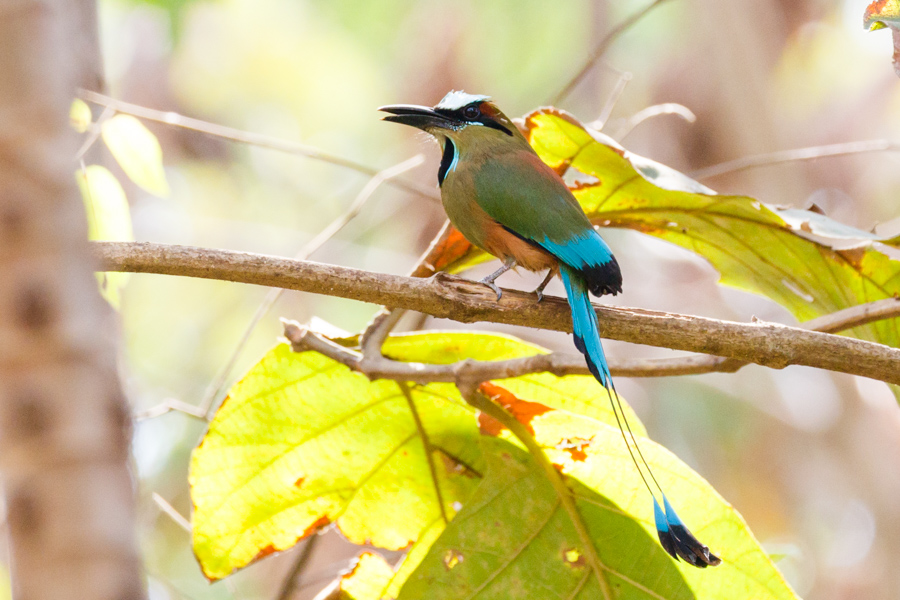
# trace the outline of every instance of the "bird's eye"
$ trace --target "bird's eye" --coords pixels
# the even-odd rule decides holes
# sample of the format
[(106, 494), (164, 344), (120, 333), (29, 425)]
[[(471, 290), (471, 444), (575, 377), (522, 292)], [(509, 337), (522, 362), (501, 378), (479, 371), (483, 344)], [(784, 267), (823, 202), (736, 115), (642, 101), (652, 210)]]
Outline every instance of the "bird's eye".
[(475, 119), (480, 116), (480, 111), (478, 107), (474, 105), (466, 106), (463, 112), (463, 116), (467, 119), (471, 120)]

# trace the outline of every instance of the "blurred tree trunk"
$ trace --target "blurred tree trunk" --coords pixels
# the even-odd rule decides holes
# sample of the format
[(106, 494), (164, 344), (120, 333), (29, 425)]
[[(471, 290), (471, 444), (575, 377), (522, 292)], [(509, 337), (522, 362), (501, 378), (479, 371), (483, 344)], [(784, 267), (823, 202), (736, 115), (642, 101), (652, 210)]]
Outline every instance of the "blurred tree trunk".
[(86, 222), (74, 177), (77, 140), (68, 125), (68, 109), (78, 85), (101, 87), (94, 1), (85, 0), (13, 0), (0, 8), (0, 297), (0, 469), (6, 501), (14, 598), (138, 599), (144, 596), (135, 541), (133, 485), (129, 470), (129, 419), (116, 371), (112, 314), (98, 294), (86, 237)]

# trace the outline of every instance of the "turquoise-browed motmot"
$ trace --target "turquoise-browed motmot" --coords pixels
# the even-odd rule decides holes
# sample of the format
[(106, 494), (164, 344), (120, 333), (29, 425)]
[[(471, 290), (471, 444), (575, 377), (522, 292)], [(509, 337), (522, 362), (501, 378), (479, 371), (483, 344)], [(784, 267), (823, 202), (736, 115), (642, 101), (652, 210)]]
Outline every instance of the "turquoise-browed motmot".
[[(536, 291), (540, 300), (542, 290), (555, 274), (561, 277), (572, 313), (575, 345), (585, 358), (591, 373), (606, 389), (629, 452), (653, 500), (656, 526), (661, 545), (670, 555), (698, 567), (720, 564), (720, 560), (695, 538), (678, 517), (646, 463), (622, 411), (601, 344), (597, 317), (587, 292), (599, 295), (620, 293), (622, 281), (619, 265), (605, 241), (601, 238), (560, 176), (542, 161), (512, 121), (486, 97), (452, 91), (434, 108), (410, 105), (383, 106), (379, 109), (391, 114), (383, 119), (416, 127), (434, 136), (443, 148), (438, 177), (443, 205), (452, 223), (472, 244), (501, 259), (503, 266), (482, 281), (502, 297), (494, 279), (516, 265), (531, 271), (548, 271), (547, 277)], [(649, 482), (654, 482), (662, 500), (661, 506)]]

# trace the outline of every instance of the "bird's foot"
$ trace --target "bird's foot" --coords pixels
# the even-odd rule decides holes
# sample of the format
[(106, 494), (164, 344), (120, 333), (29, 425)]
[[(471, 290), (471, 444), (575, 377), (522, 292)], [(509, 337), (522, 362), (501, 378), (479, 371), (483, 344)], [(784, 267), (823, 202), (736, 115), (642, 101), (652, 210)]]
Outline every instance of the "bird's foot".
[(502, 266), (493, 273), (481, 280), (480, 283), (484, 284), (491, 288), (496, 294), (498, 302), (502, 296), (502, 292), (500, 289), (494, 282), (498, 277), (514, 267), (516, 263), (514, 259), (508, 258), (503, 262)]
[(538, 303), (542, 302), (543, 296), (543, 291), (549, 283), (555, 274), (552, 268), (540, 285), (535, 289), (533, 293), (536, 294)]
[(484, 278), (479, 282), (491, 288), (495, 292), (496, 296), (496, 300), (499, 301), (502, 297), (502, 290), (489, 278)]

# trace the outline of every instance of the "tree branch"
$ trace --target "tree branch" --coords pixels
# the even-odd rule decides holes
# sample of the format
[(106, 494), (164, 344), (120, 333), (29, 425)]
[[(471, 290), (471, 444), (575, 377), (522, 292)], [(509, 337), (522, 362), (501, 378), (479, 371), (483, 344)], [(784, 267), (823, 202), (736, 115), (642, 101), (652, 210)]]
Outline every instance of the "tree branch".
[[(535, 302), (532, 294), (505, 289), (502, 300), (497, 302), (492, 291), (482, 284), (441, 273), (426, 279), (374, 273), (350, 268), (249, 253), (146, 243), (96, 242), (93, 247), (105, 270), (166, 274), (222, 280), (285, 288), (410, 309), (462, 322), (485, 321), (571, 332), (571, 321), (567, 304), (564, 299), (547, 297), (540, 303)], [(771, 323), (757, 322), (749, 324), (632, 308), (598, 307), (603, 337), (654, 346), (704, 353), (777, 368), (793, 364), (815, 367), (900, 384), (900, 350), (871, 342)]]
[[(340, 345), (294, 321), (283, 320), (285, 336), (296, 352), (312, 350), (323, 354), (372, 379), (387, 379), (425, 384), (437, 382), (455, 383), (462, 379), (479, 383), (488, 380), (510, 378), (533, 373), (548, 372), (558, 376), (589, 374), (583, 358), (575, 354), (551, 353), (498, 361), (485, 361), (467, 360), (445, 365), (401, 362), (379, 355), (373, 358)], [(668, 376), (735, 371), (747, 363), (719, 357), (697, 355), (675, 359), (644, 359), (610, 362), (610, 370), (614, 376)]]

